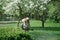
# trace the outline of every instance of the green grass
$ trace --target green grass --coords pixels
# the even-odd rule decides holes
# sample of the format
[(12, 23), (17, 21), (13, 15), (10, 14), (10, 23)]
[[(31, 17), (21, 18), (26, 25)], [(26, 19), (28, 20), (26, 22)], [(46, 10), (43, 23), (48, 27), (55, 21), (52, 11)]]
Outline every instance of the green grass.
[(41, 25), (41, 21), (32, 20), (34, 21), (32, 21), (31, 19), (31, 28), (34, 29), (31, 33), (30, 31), (29, 34), (30, 34), (34, 37), (32, 38), (35, 38), (35, 40), (60, 40), (60, 23), (54, 23), (49, 21), (45, 22), (45, 28), (40, 27), (43, 25)]
[[(45, 28), (42, 28), (41, 21), (38, 20), (36, 21), (36, 20), (30, 20), (30, 25), (32, 26), (30, 28), (34, 30), (30, 30), (27, 33), (31, 35), (31, 36), (34, 40), (60, 40), (60, 23), (53, 23), (53, 22), (47, 21), (47, 22), (45, 22)], [(12, 36), (15, 36), (21, 33), (23, 33), (25, 31), (21, 30), (21, 25), (20, 26), (19, 28), (17, 27), (17, 23), (13, 23), (13, 24), (0, 24), (0, 36), (4, 36), (4, 35), (11, 36), (12, 35)], [(21, 23), (20, 24), (21, 24)]]

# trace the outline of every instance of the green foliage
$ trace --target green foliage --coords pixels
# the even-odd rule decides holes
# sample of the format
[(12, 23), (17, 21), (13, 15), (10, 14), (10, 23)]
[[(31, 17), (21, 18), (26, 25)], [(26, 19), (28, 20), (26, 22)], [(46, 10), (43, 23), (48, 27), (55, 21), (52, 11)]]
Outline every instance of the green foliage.
[(47, 6), (48, 10), (48, 16), (51, 17), (52, 17), (56, 9), (56, 7), (51, 3), (50, 2)]
[(22, 33), (18, 35), (20, 36), (17, 37), (17, 40), (32, 40), (32, 39), (29, 34), (24, 33), (23, 35)]
[(60, 7), (59, 9), (60, 5), (59, 7), (60, 2), (58, 1), (52, 1), (47, 5), (48, 11), (48, 16), (49, 18), (54, 20), (54, 22), (59, 22), (60, 18)]
[(0, 30), (0, 40), (32, 40), (32, 39), (29, 34), (27, 34), (19, 28), (9, 27), (3, 27), (5, 28), (1, 27)]
[(60, 2), (60, 0), (50, 0), (52, 1), (56, 1)]
[(3, 6), (4, 5), (0, 4), (0, 19), (1, 21), (5, 10), (4, 11)]
[[(46, 8), (46, 13), (47, 11), (46, 18), (48, 14), (48, 17), (55, 18), (52, 16), (54, 16), (57, 9), (58, 13), (57, 12), (58, 16), (57, 14), (59, 20), (60, 18), (59, 14), (60, 15), (59, 9), (60, 10), (59, 6), (60, 8), (60, 0), (59, 2), (55, 0), (54, 2), (54, 0), (48, 1), (50, 0), (45, 1), (39, 0), (19, 0), (15, 2), (17, 3), (13, 3), (16, 1), (12, 0), (0, 0), (0, 1), (2, 4), (0, 7), (0, 13), (5, 13), (6, 15), (10, 14), (8, 15), (12, 15), (16, 18), (18, 18), (18, 16), (22, 17), (20, 16), (26, 16), (26, 15), (35, 19), (35, 18), (40, 19), (41, 17), (39, 16), (43, 15), (43, 10), (42, 9)], [(1, 8), (4, 8), (5, 7), (5, 11)], [(9, 5), (7, 5), (8, 3)], [(9, 6), (10, 4), (11, 6)], [(44, 2), (45, 2), (45, 3), (44, 4)], [(11, 4), (12, 4), (13, 5), (11, 5)], [(33, 15), (33, 16), (32, 17), (32, 15)]]
[(4, 10), (2, 4), (0, 4), (0, 14), (4, 13)]

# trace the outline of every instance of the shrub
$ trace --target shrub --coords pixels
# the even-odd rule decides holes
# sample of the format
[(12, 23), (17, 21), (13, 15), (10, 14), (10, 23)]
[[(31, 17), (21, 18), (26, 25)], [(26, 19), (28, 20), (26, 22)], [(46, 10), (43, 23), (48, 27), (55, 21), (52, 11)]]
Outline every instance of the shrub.
[(31, 36), (28, 34), (24, 34), (26, 33), (22, 34), (22, 33), (18, 35), (20, 36), (17, 37), (17, 40), (32, 40)]
[(9, 37), (8, 36), (8, 40), (15, 40), (15, 37), (11, 37), (13, 36)]
[[(10, 27), (8, 28), (0, 28), (0, 40), (32, 40), (31, 36), (28, 34), (27, 35), (25, 31), (24, 33), (23, 31), (18, 28), (15, 29)], [(22, 35), (22, 31), (23, 33)]]

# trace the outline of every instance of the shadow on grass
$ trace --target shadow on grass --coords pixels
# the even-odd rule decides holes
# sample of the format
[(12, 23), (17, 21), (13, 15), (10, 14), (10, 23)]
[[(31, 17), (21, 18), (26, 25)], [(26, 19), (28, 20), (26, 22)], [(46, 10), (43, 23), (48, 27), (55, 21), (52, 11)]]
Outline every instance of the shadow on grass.
[(39, 27), (32, 27), (29, 29), (38, 30), (42, 30), (53, 31), (60, 31), (60, 27), (43, 27), (45, 28)]

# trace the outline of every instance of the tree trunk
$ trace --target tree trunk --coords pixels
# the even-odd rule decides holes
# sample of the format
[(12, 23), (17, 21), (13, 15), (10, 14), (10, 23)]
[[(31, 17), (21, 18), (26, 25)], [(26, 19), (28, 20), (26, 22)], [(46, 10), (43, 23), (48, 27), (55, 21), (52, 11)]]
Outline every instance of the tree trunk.
[(3, 13), (2, 15), (2, 21), (6, 20), (5, 19), (5, 15)]
[(44, 29), (44, 15), (42, 15), (42, 26)]
[(19, 13), (18, 22), (17, 27), (19, 27), (20, 20), (22, 19), (22, 9), (20, 5), (18, 5), (19, 9)]
[(55, 22), (59, 23), (59, 21), (57, 16), (55, 16)]
[(19, 27), (20, 20), (18, 18), (18, 22), (17, 27)]
[(0, 14), (0, 21), (2, 21), (2, 14)]
[(42, 21), (42, 27), (44, 28), (45, 16), (45, 12), (46, 14), (45, 10), (43, 10)]

